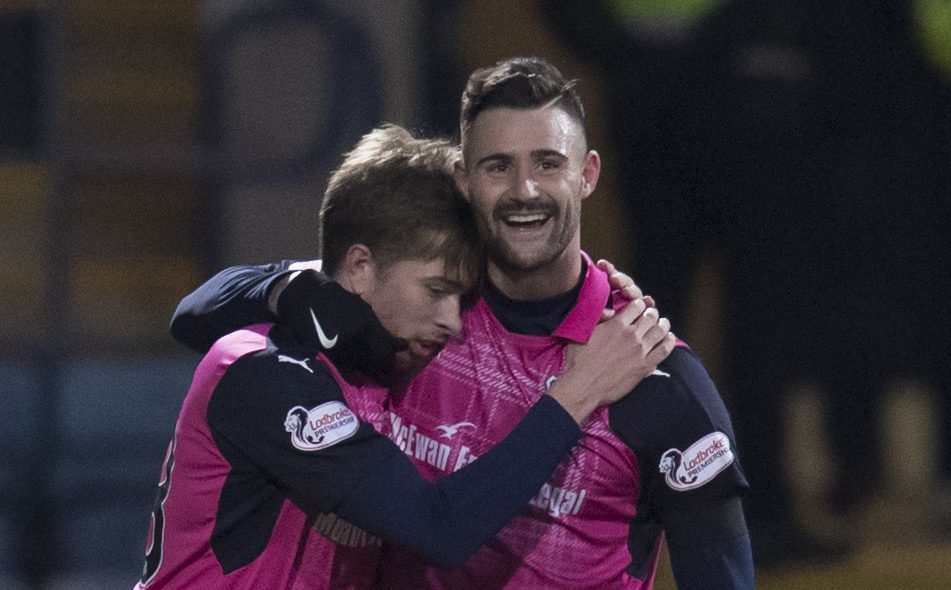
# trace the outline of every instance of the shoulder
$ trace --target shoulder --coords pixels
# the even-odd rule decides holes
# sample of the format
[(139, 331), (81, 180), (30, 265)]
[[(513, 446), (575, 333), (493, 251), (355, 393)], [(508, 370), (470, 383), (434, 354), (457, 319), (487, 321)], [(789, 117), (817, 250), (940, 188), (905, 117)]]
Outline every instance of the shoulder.
[(669, 381), (669, 389), (679, 393), (685, 403), (695, 401), (703, 406), (720, 401), (720, 394), (701, 360), (695, 352), (685, 345), (678, 345), (666, 360), (660, 364), (655, 372), (655, 377), (660, 377)]
[(653, 375), (647, 378), (627, 396), (611, 407), (609, 417), (612, 430), (639, 458), (652, 467), (644, 472), (644, 482), (657, 506), (687, 507), (711, 498), (734, 497), (748, 486), (735, 455), (735, 438), (729, 414), (716, 388), (696, 354), (685, 347), (677, 347)]
[(663, 446), (676, 442), (678, 438), (688, 439), (725, 428), (732, 438), (732, 429), (728, 413), (716, 387), (697, 355), (687, 347), (678, 346), (665, 361), (658, 366), (653, 375), (647, 377), (627, 396), (611, 406), (609, 414), (612, 429), (631, 445)]
[(246, 411), (267, 406), (306, 405), (310, 407), (332, 401), (345, 403), (342, 388), (325, 360), (311, 356), (299, 349), (277, 346), (272, 339), (267, 339), (261, 345), (236, 358), (228, 365), (213, 397), (221, 405), (242, 406)]
[(214, 434), (246, 449), (271, 442), (281, 445), (292, 443), (295, 449), (307, 451), (320, 450), (352, 435), (359, 427), (358, 418), (348, 404), (342, 389), (325, 362), (301, 354), (297, 351), (268, 347), (241, 356), (229, 366), (211, 395), (205, 417)]

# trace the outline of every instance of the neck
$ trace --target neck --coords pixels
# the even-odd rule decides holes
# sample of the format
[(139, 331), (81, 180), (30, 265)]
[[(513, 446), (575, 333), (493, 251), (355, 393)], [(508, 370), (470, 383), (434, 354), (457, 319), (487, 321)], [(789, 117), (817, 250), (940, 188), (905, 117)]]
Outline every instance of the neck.
[(547, 299), (568, 292), (576, 286), (582, 267), (580, 248), (569, 247), (555, 259), (545, 265), (531, 270), (515, 269), (499, 265), (490, 260), (488, 264), (488, 277), (493, 286), (508, 298), (521, 301)]
[(352, 282), (348, 274), (339, 271), (330, 277), (333, 281), (337, 282), (343, 289), (351, 293), (356, 293)]

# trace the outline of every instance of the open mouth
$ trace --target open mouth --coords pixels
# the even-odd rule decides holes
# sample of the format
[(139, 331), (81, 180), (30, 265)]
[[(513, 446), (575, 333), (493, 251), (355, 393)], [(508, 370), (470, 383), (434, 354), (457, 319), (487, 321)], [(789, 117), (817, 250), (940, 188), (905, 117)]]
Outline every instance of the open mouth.
[(541, 227), (550, 219), (551, 215), (547, 213), (539, 212), (521, 213), (505, 215), (501, 217), (502, 222), (511, 227), (521, 229), (529, 229)]

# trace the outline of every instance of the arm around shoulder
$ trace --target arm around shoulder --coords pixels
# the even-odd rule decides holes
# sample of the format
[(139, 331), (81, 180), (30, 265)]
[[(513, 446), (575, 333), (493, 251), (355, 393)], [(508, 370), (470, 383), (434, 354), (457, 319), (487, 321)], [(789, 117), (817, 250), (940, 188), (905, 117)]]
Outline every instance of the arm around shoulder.
[(406, 457), (396, 457), (382, 465), (357, 486), (334, 511), (354, 524), (407, 547), (442, 567), (459, 566), (497, 533), (540, 488), (580, 436), (581, 431), (566, 411), (554, 400), (544, 395), (506, 439), (471, 464), (432, 484), (422, 478)]
[(287, 260), (271, 264), (234, 266), (221, 270), (180, 301), (171, 319), (170, 331), (174, 339), (201, 353), (206, 352), (217, 339), (243, 326), (263, 322), (274, 322), (275, 316), (268, 307), (268, 297), (273, 286), (277, 282), (291, 270), (293, 262)]

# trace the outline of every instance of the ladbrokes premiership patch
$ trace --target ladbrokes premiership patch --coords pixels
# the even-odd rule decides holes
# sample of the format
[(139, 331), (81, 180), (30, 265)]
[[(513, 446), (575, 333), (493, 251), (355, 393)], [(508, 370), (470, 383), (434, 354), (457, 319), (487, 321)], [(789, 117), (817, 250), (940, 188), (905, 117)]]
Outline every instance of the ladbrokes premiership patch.
[(665, 474), (666, 483), (671, 488), (678, 491), (686, 491), (698, 488), (711, 481), (714, 477), (733, 463), (734, 458), (728, 437), (723, 432), (714, 432), (702, 438), (682, 452), (674, 448), (668, 450), (662, 455), (659, 467), (660, 472)]
[(303, 451), (317, 451), (334, 445), (352, 436), (357, 431), (359, 424), (357, 417), (340, 401), (331, 401), (309, 410), (300, 406), (293, 407), (288, 413), (285, 420), (285, 430), (291, 433), (291, 441), (294, 447)]

